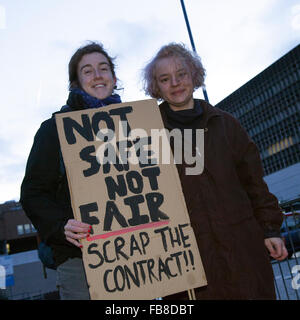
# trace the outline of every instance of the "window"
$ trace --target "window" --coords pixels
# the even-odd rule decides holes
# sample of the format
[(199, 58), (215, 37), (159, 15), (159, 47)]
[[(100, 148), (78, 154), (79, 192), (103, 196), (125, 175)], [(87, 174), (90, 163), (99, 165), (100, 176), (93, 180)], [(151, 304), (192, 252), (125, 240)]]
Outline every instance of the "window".
[(31, 231), (30, 224), (26, 224), (24, 225), (25, 233), (31, 233)]
[(24, 230), (23, 225), (17, 225), (17, 234), (19, 235), (23, 235), (24, 234)]
[(37, 232), (37, 231), (33, 225), (31, 224), (25, 224), (23, 225), (17, 225), (17, 234), (20, 235), (32, 233)]

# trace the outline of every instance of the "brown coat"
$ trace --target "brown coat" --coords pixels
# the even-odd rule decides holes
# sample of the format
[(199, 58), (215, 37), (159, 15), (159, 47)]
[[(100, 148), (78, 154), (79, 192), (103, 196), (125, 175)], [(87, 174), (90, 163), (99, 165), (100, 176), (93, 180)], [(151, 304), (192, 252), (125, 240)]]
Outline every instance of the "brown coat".
[[(275, 294), (272, 269), (269, 256), (264, 245), (264, 238), (278, 235), (282, 217), (277, 200), (269, 191), (267, 186), (263, 179), (263, 170), (258, 149), (236, 119), (229, 114), (211, 106), (204, 101), (200, 100), (204, 113), (199, 128), (205, 129), (204, 146), (204, 159), (205, 167), (202, 175), (185, 175), (185, 165), (178, 165), (178, 170), (185, 198), (191, 221), (196, 237), (208, 283), (206, 287), (196, 289), (197, 299), (275, 299)], [(165, 111), (167, 106), (164, 102), (160, 107), (165, 127), (171, 130)], [(187, 292), (163, 298), (166, 299), (188, 299)]]

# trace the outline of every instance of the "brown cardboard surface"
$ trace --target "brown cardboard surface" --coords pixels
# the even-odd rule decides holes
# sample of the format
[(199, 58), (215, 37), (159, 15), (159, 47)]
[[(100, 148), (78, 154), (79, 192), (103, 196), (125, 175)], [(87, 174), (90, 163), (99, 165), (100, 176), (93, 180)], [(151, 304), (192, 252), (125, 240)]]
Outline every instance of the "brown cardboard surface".
[[(56, 119), (62, 152), (69, 184), (73, 211), (76, 219), (89, 223), (93, 226), (92, 235), (87, 239), (82, 241), (83, 247), (83, 259), (92, 299), (152, 299), (206, 285), (206, 280), (194, 234), (192, 230), (176, 167), (174, 164), (161, 164), (143, 165), (129, 162), (128, 165), (111, 166), (100, 165), (94, 160), (105, 143), (103, 138), (97, 134), (99, 129), (103, 134), (107, 127), (114, 128), (116, 141), (126, 141), (121, 133), (124, 123), (120, 125), (119, 120), (126, 120), (131, 130), (130, 141), (135, 141), (133, 133), (137, 133), (136, 129), (141, 128), (146, 131), (147, 136), (151, 136), (151, 129), (162, 129), (163, 125), (156, 101), (155, 99), (144, 100), (107, 106), (100, 109), (93, 109), (57, 114)], [(133, 144), (131, 151), (133, 156), (137, 144)], [(147, 150), (147, 144), (142, 147)], [(111, 146), (114, 140), (110, 140)], [(155, 154), (149, 157), (155, 158)]]

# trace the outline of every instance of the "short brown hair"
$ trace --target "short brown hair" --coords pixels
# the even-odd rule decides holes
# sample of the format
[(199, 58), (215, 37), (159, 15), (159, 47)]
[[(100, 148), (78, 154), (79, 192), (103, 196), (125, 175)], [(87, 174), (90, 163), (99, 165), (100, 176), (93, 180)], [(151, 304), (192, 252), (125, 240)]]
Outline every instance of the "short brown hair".
[(100, 43), (93, 41), (89, 41), (89, 43), (88, 44), (83, 46), (76, 50), (76, 51), (71, 58), (68, 66), (69, 76), (69, 87), (70, 91), (71, 89), (76, 87), (80, 87), (80, 84), (79, 84), (77, 71), (78, 65), (84, 55), (96, 52), (98, 52), (104, 55), (107, 59), (113, 76), (116, 78), (115, 71), (115, 66), (114, 62), (113, 62), (115, 58), (110, 57), (106, 51), (104, 49), (103, 45)]
[(158, 60), (163, 58), (172, 57), (177, 57), (183, 59), (188, 66), (191, 72), (194, 89), (196, 89), (204, 85), (205, 71), (202, 65), (200, 57), (194, 52), (192, 52), (186, 48), (184, 44), (175, 43), (171, 43), (162, 47), (155, 56), (146, 66), (142, 71), (143, 83), (143, 87), (146, 94), (154, 98), (162, 99), (160, 92), (158, 88), (156, 76), (155, 72), (155, 68)]

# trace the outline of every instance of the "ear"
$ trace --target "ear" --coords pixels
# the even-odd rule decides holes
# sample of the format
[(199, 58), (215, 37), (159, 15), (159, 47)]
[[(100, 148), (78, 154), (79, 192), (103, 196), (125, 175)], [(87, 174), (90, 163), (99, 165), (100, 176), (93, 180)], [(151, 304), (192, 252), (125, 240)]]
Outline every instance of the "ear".
[(159, 88), (157, 84), (156, 84), (154, 89), (154, 93), (155, 97), (153, 98), (159, 99), (163, 99), (162, 96), (162, 95)]
[(113, 78), (113, 84), (114, 84), (113, 88), (114, 90), (117, 89), (117, 84), (116, 86), (117, 80), (117, 79), (114, 75)]

